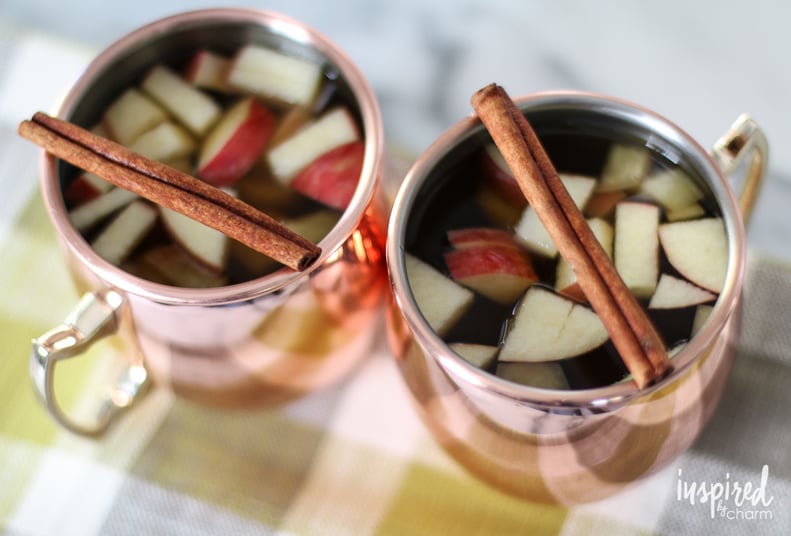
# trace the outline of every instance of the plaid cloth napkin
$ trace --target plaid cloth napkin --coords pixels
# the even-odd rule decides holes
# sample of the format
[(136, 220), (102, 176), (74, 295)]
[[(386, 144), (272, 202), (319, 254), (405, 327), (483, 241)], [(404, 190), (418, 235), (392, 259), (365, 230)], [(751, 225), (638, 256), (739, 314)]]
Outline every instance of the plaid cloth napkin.
[[(39, 195), (35, 193), (36, 149), (15, 136), (16, 123), (36, 110), (26, 106), (52, 94), (30, 100), (30, 94), (65, 86), (88, 55), (41, 37), (13, 35), (0, 43), (0, 194), (6, 200), (0, 222), (0, 425), (0, 533), (16, 536), (59, 535), (390, 534), (394, 535), (497, 534), (663, 534), (791, 534), (791, 413), (788, 409), (791, 378), (791, 267), (751, 254), (747, 276), (744, 331), (739, 355), (720, 409), (693, 449), (662, 471), (610, 499), (573, 508), (530, 503), (504, 494), (474, 479), (441, 450), (417, 418), (408, 393), (383, 343), (345, 383), (277, 409), (231, 412), (199, 406), (155, 389), (100, 440), (83, 439), (58, 429), (35, 398), (27, 375), (31, 339), (59, 323), (78, 299), (67, 276)], [(101, 387), (109, 368), (123, 358), (109, 340), (99, 343), (86, 357), (58, 369), (63, 398), (79, 410), (88, 394)], [(764, 501), (755, 505), (730, 498), (719, 502), (713, 514), (709, 504), (685, 497), (679, 490), (692, 485), (711, 487), (737, 483), (764, 488)], [(52, 81), (25, 80), (24, 64), (44, 58), (56, 66)]]

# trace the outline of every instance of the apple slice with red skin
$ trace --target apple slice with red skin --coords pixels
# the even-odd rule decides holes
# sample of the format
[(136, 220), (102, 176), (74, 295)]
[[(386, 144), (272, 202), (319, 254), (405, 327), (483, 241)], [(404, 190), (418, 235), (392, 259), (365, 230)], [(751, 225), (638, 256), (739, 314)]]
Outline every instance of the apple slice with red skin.
[(267, 150), (266, 158), (273, 175), (278, 180), (287, 186), (302, 169), (322, 155), (333, 149), (360, 139), (359, 129), (350, 111), (343, 107), (336, 107), (324, 113), (319, 117), (304, 125), (285, 140)]
[(290, 184), (291, 188), (323, 204), (344, 211), (348, 206), (350, 201), (353, 196), (360, 178), (364, 158), (365, 144), (359, 140), (332, 149), (316, 158), (294, 177)]
[(448, 230), (447, 235), (448, 239), (452, 247), (456, 249), (460, 249), (468, 247), (473, 247), (490, 244), (494, 244), (512, 247), (518, 249), (520, 248), (512, 233), (506, 230), (492, 227), (473, 227), (469, 228), (457, 229)]
[(203, 141), (197, 165), (197, 173), (200, 178), (216, 186), (226, 186), (234, 183), (253, 167), (267, 145), (275, 129), (276, 120), (273, 114), (255, 98), (247, 98), (239, 101), (229, 108)]
[(519, 208), (523, 208), (527, 205), (527, 201), (520, 188), (511, 170), (498, 148), (494, 143), (489, 143), (484, 146), (481, 157), (482, 165), (482, 169), (485, 178), (494, 190), (500, 194), (509, 204)]
[(444, 259), (452, 278), (459, 283), (484, 295), (500, 303), (507, 304), (515, 302), (520, 295), (538, 279), (527, 254), (516, 247), (496, 243), (473, 245), (445, 252)]
[(227, 82), (227, 75), (231, 63), (230, 59), (224, 57), (214, 52), (205, 49), (197, 51), (187, 64), (183, 72), (185, 80), (198, 87), (229, 93), (232, 91)]

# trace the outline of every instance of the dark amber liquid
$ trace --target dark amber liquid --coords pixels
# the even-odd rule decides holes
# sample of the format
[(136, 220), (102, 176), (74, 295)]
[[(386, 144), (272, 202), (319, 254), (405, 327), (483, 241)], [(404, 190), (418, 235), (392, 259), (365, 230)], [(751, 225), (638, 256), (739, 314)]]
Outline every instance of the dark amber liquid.
[[(422, 188), (413, 207), (406, 234), (406, 250), (448, 275), (442, 254), (450, 248), (446, 233), (450, 230), (472, 227), (504, 227), (488, 215), (477, 198), (480, 189), (486, 187), (482, 178), (486, 172), (482, 165), (483, 149), (460, 149), (454, 164), (448, 166)], [(620, 140), (565, 131), (539, 131), (542, 143), (558, 171), (599, 177), (611, 144)], [(476, 293), (473, 304), (443, 338), (447, 343), (464, 342), (498, 346), (502, 344), (518, 304), (504, 306)], [(559, 361), (571, 389), (584, 389), (609, 385), (622, 379), (629, 373), (609, 340), (602, 346), (582, 355)], [(668, 347), (673, 347), (688, 340), (695, 313), (695, 307), (665, 310), (647, 309), (647, 300), (641, 300), (642, 304)], [(548, 259), (538, 255), (530, 255), (541, 284), (554, 289), (557, 259)], [(676, 166), (655, 152), (651, 172)], [(670, 265), (660, 248), (659, 272), (682, 277)], [(717, 207), (710, 193), (701, 202), (709, 217), (718, 214)]]

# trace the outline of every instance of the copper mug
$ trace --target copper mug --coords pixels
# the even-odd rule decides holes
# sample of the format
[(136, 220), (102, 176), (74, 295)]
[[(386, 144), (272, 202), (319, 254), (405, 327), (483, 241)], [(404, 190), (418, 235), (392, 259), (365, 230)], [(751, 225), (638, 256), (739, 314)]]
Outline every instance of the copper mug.
[[(415, 202), (459, 155), (468, 154), (488, 139), (480, 121), (472, 115), (447, 130), (418, 158), (402, 183), (391, 212), (386, 249), (392, 292), (387, 318), (389, 340), (399, 368), (421, 416), (440, 444), (466, 469), (491, 484), (518, 497), (543, 502), (573, 504), (602, 499), (622, 489), (627, 484), (659, 470), (692, 445), (716, 408), (730, 372), (739, 331), (746, 250), (743, 218), (749, 214), (764, 174), (768, 148), (762, 130), (747, 116), (740, 117), (709, 153), (675, 124), (645, 108), (607, 96), (574, 92), (550, 92), (528, 96), (515, 100), (541, 136), (541, 126), (569, 128), (574, 132), (613, 131), (625, 133), (672, 158), (686, 161), (705, 182), (718, 202), (726, 228), (729, 248), (727, 282), (705, 326), (674, 359), (674, 373), (650, 387), (639, 391), (632, 381), (594, 389), (565, 391), (542, 389), (509, 382), (474, 367), (455, 354), (427, 325), (411, 293), (405, 271), (404, 248), (407, 225)], [(748, 161), (739, 202), (724, 178), (739, 168), (741, 161)]]
[[(41, 181), (44, 202), (77, 288), (85, 295), (63, 324), (32, 341), (31, 376), (52, 417), (68, 430), (87, 435), (98, 435), (153, 382), (187, 398), (222, 407), (250, 407), (283, 402), (340, 380), (368, 353), (373, 343), (386, 285), (383, 248), (386, 207), (379, 186), (383, 149), (383, 134), (379, 108), (371, 88), (348, 56), (326, 37), (302, 23), (279, 14), (251, 9), (211, 9), (182, 13), (153, 22), (121, 38), (97, 56), (66, 96), (57, 115), (84, 126), (92, 125), (109, 102), (156, 62), (182, 61), (199, 46), (229, 52), (248, 42), (269, 46), (320, 62), (331, 69), (360, 119), (365, 148), (362, 175), (348, 209), (320, 244), (322, 255), (306, 272), (295, 272), (285, 268), (264, 277), (239, 284), (207, 289), (176, 288), (135, 277), (101, 259), (69, 221), (61, 189), (68, 167), (50, 155), (43, 155)], [(108, 333), (120, 336), (130, 361), (118, 380), (111, 383), (106, 398), (97, 401), (95, 414), (76, 418), (59, 405), (55, 379), (56, 363), (81, 354), (94, 342)]]

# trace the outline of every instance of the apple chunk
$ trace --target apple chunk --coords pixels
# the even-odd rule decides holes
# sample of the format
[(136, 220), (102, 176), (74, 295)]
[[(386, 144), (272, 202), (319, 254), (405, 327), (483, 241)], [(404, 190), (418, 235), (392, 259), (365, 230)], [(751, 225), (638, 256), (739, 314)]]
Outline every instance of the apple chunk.
[(641, 193), (646, 194), (668, 211), (677, 211), (694, 204), (703, 197), (703, 192), (685, 172), (679, 169), (673, 169), (660, 172), (647, 177), (641, 185)]
[(718, 296), (708, 291), (700, 288), (690, 283), (667, 274), (662, 274), (659, 280), (656, 290), (651, 298), (648, 307), (652, 309), (666, 309), (681, 308), (706, 303), (714, 300)]
[(114, 265), (120, 265), (142, 240), (155, 223), (157, 218), (157, 210), (143, 200), (137, 200), (125, 207), (99, 234), (94, 240), (91, 245), (95, 252), (104, 259)]
[(615, 144), (609, 150), (596, 190), (600, 192), (620, 190), (630, 190), (638, 188), (642, 182), (651, 164), (651, 155), (648, 149), (642, 146)]
[(505, 245), (495, 242), (486, 244), (463, 247), (445, 252), (444, 259), (452, 278), (459, 283), (503, 304), (513, 303), (524, 291), (538, 279), (528, 256), (515, 245)]
[(113, 187), (103, 194), (78, 206), (69, 212), (69, 217), (72, 224), (79, 231), (85, 231), (113, 213), (138, 199), (138, 195), (130, 191), (120, 188)]
[(221, 116), (221, 107), (208, 95), (188, 82), (168, 68), (162, 65), (156, 65), (149, 72), (141, 83), (141, 89), (156, 100), (180, 122), (196, 135), (203, 136), (209, 129)]
[[(520, 220), (516, 227), (515, 232), (517, 236), (526, 247), (535, 253), (551, 258), (555, 257), (558, 252), (557, 248), (533, 207), (527, 206), (524, 211)], [(566, 174), (560, 174), (560, 179), (577, 207), (582, 210), (590, 197), (596, 184), (596, 179), (587, 176)]]
[(298, 173), (292, 180), (290, 184), (291, 188), (327, 206), (336, 208), (342, 211), (347, 208), (354, 194), (361, 174), (364, 158), (365, 146), (363, 141), (359, 140), (332, 149), (319, 156)]
[(209, 50), (204, 49), (195, 53), (187, 65), (183, 72), (185, 80), (198, 87), (220, 91), (226, 93), (230, 90), (227, 81), (227, 75), (230, 65), (230, 60), (220, 55)]
[(165, 110), (154, 101), (136, 88), (129, 88), (113, 101), (103, 114), (101, 125), (105, 128), (110, 137), (122, 145), (128, 146), (140, 135), (168, 119), (168, 115)]
[(521, 208), (525, 208), (527, 202), (510, 168), (498, 148), (494, 143), (489, 143), (484, 146), (484, 150), (482, 156), (482, 169), (485, 178), (495, 191), (499, 193), (507, 202)]
[(309, 60), (291, 56), (260, 46), (249, 45), (240, 49), (232, 60), (227, 79), (229, 85), (259, 96), (291, 104), (310, 105), (316, 96), (322, 77), (321, 66)]
[(605, 343), (610, 338), (600, 318), (590, 309), (560, 296), (544, 288), (533, 286), (526, 293), (518, 307), (512, 326), (506, 335), (498, 360), (505, 362), (532, 362), (553, 361), (572, 357), (583, 354)]
[(274, 131), (276, 123), (274, 115), (255, 98), (247, 98), (239, 101), (230, 107), (204, 139), (197, 164), (197, 173), (200, 178), (213, 185), (220, 186), (232, 184), (250, 170), (263, 152)]
[(620, 203), (616, 207), (614, 231), (614, 263), (617, 270), (628, 287), (636, 297), (648, 297), (652, 295), (656, 287), (659, 274), (659, 241), (657, 231), (659, 224), (659, 208), (653, 204), (629, 201)]
[(489, 368), (495, 361), (499, 348), (495, 346), (471, 343), (464, 343), (459, 342), (448, 344), (452, 350), (466, 361), (478, 368), (485, 369)]
[(440, 336), (447, 332), (464, 313), (472, 303), (474, 298), (473, 292), (460, 285), (444, 275), (430, 265), (412, 255), (407, 253), (405, 257), (406, 270), (410, 288), (420, 311), (432, 329)]
[(275, 178), (284, 184), (289, 184), (299, 171), (323, 154), (333, 149), (360, 139), (358, 129), (354, 119), (347, 109), (339, 107), (326, 112), (318, 118), (299, 129), (296, 133), (268, 151), (267, 160)]
[[(556, 269), (556, 274), (555, 287), (558, 292), (577, 301), (585, 301), (586, 297), (579, 284), (571, 266), (562, 256), (558, 261)], [(608, 256), (612, 258), (613, 236), (613, 228), (608, 222), (599, 218), (595, 218), (587, 220), (593, 234)]]
[(216, 230), (173, 210), (160, 206), (162, 218), (165, 227), (175, 242), (179, 245), (197, 261), (205, 267), (215, 273), (221, 273), (224, 269), (227, 261), (228, 243), (228, 237), (220, 231)]
[(150, 130), (143, 133), (133, 142), (129, 145), (129, 149), (150, 159), (162, 162), (172, 161), (191, 156), (197, 145), (191, 134), (181, 126), (169, 121), (164, 121)]
[(670, 264), (683, 276), (700, 287), (716, 293), (721, 292), (726, 278), (728, 259), (728, 242), (722, 218), (702, 218), (698, 219), (664, 224), (659, 227), (659, 239)]

